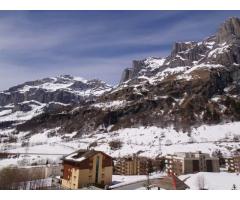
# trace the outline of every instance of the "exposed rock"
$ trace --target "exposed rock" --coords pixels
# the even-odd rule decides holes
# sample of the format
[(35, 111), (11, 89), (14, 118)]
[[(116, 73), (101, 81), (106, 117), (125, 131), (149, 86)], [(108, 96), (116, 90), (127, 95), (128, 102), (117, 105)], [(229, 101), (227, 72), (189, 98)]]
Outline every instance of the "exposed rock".
[(146, 67), (145, 63), (143, 62), (146, 60), (136, 60), (132, 61), (132, 68), (128, 68), (124, 70), (121, 77), (120, 84), (130, 79), (132, 79), (138, 75), (138, 74), (142, 69)]
[(120, 84), (132, 78), (133, 76), (133, 69), (131, 68), (128, 68), (124, 69), (124, 70), (121, 77), (120, 82)]
[(217, 34), (217, 41), (218, 43), (231, 42), (234, 40), (239, 39), (240, 35), (240, 19), (236, 17), (232, 17), (227, 20), (221, 25)]

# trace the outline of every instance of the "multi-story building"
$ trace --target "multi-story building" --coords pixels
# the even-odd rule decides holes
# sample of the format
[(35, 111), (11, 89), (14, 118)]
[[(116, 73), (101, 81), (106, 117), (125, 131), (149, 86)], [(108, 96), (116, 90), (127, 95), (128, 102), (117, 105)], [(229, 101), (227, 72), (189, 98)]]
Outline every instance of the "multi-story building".
[(219, 172), (219, 159), (214, 157), (210, 157), (210, 155), (199, 151), (200, 152), (193, 152), (195, 153), (189, 152), (182, 152), (176, 153), (173, 155), (167, 155), (165, 158), (165, 164), (166, 172), (170, 174), (180, 175), (182, 174), (193, 173), (202, 171), (209, 172)]
[(234, 157), (229, 157), (225, 158), (225, 163), (227, 170), (227, 171), (232, 172), (238, 172), (239, 174), (240, 170), (240, 156), (232, 156)]
[(150, 159), (143, 157), (139, 157), (135, 155), (131, 156), (121, 158), (118, 158), (114, 166), (114, 173), (120, 175), (145, 175), (148, 173), (149, 163), (151, 162)]
[(90, 150), (79, 150), (75, 152), (64, 157), (62, 162), (63, 166), (63, 173), (61, 179), (61, 187), (69, 189), (76, 189), (91, 185), (95, 185), (103, 187), (107, 185), (111, 185), (112, 179), (113, 166), (113, 162), (112, 158), (108, 155), (100, 151)]

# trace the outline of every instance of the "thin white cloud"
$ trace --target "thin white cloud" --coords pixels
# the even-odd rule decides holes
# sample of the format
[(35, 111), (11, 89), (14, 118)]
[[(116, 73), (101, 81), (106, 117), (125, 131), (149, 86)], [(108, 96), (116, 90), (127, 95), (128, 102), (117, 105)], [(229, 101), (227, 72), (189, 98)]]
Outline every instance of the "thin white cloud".
[[(168, 25), (168, 20), (180, 13), (178, 12), (166, 12), (160, 13), (156, 12), (150, 16), (146, 13), (142, 15), (133, 15), (128, 19), (123, 20), (118, 14), (109, 19), (108, 23), (100, 20), (96, 17), (88, 21), (81, 19), (77, 22), (63, 23), (60, 18), (55, 18), (56, 22), (51, 20), (42, 22), (32, 18), (28, 15), (23, 13), (15, 13), (0, 17), (0, 90), (6, 89), (11, 86), (30, 80), (62, 74), (70, 74), (82, 76), (86, 78), (99, 78), (111, 83), (118, 83), (123, 69), (130, 66), (133, 59), (141, 59), (150, 56), (166, 56), (170, 50), (161, 48), (158, 52), (156, 49), (143, 52), (137, 49), (133, 51), (127, 51), (131, 47), (157, 45), (161, 46), (173, 44), (176, 41), (190, 40), (195, 39), (199, 40), (215, 32), (219, 23), (229, 14), (218, 15), (208, 14), (204, 14), (197, 20), (189, 16), (173, 20)], [(126, 49), (126, 53), (113, 54), (108, 56), (106, 55), (101, 57), (101, 52), (107, 49), (119, 50)], [(147, 32), (140, 27), (154, 22)], [(161, 27), (162, 21), (168, 26)], [(90, 53), (100, 52), (98, 56)], [(62, 50), (60, 54), (58, 50)]]

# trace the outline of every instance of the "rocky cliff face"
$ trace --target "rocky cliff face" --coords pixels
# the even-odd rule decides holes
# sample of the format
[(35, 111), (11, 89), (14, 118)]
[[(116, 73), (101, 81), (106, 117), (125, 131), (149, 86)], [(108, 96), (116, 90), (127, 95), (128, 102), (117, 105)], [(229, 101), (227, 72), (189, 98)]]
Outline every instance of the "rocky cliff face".
[(226, 67), (239, 64), (240, 62), (240, 19), (233, 17), (223, 23), (216, 34), (200, 42), (191, 41), (189, 42), (179, 42), (174, 44), (170, 55), (165, 58), (161, 59), (157, 59), (154, 64), (159, 67), (155, 67), (154, 73), (148, 73), (148, 69), (152, 67), (153, 63), (146, 62), (146, 60), (140, 61), (134, 61), (132, 68), (128, 69), (128, 71), (132, 71), (132, 75), (130, 76), (123, 74), (122, 83), (133, 78), (144, 75), (150, 77), (159, 73), (167, 68), (175, 68), (187, 66), (190, 68), (195, 66), (207, 64), (217, 64), (222, 65)]
[[(42, 129), (60, 127), (60, 132), (77, 132), (77, 136), (94, 132), (103, 132), (109, 130), (116, 130), (128, 127), (137, 127), (141, 125), (149, 126), (153, 125), (162, 127), (173, 126), (178, 130), (191, 131), (192, 127), (198, 126), (202, 124), (216, 124), (224, 122), (239, 121), (240, 117), (240, 47), (239, 28), (240, 20), (237, 18), (231, 18), (222, 25), (216, 34), (200, 42), (187, 42), (175, 43), (169, 56), (162, 58), (155, 58), (151, 57), (138, 61), (133, 61), (132, 67), (124, 71), (119, 85), (113, 89), (98, 95), (93, 102), (86, 104), (82, 104), (72, 107), (64, 107), (54, 112), (45, 112), (17, 126), (17, 131), (28, 131), (37, 132)], [(89, 91), (88, 86), (81, 82), (76, 82), (61, 92), (71, 93), (70, 97), (65, 97), (62, 93), (58, 99), (61, 103), (80, 102), (77, 90)], [(40, 102), (45, 103), (49, 102), (53, 98), (46, 97), (42, 97)], [(17, 101), (13, 91), (10, 102)], [(10, 90), (19, 91), (23, 90), (22, 86)], [(100, 82), (98, 88), (107, 88)], [(39, 82), (30, 84), (33, 89)], [(23, 99), (29, 97), (25, 93), (21, 98)], [(6, 101), (3, 97), (2, 105), (6, 105)], [(55, 90), (54, 94), (58, 96)]]
[(218, 43), (222, 43), (227, 42), (227, 43), (232, 42), (235, 40), (238, 40), (240, 37), (240, 22), (238, 18), (234, 17), (227, 19), (222, 25), (221, 25), (217, 34), (216, 35), (216, 40)]

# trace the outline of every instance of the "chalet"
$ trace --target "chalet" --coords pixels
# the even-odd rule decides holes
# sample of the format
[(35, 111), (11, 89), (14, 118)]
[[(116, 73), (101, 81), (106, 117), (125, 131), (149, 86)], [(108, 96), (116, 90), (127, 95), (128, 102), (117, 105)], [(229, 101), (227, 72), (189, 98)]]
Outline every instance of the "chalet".
[(86, 187), (93, 185), (103, 187), (109, 185), (111, 185), (112, 181), (113, 163), (112, 158), (108, 155), (100, 151), (90, 150), (79, 150), (64, 157), (62, 164), (63, 166), (61, 180), (61, 187), (68, 189), (76, 189)]
[(201, 172), (219, 172), (220, 170), (219, 163), (219, 159), (214, 157), (210, 157), (210, 155), (199, 151), (197, 152), (182, 152), (176, 153), (173, 155), (167, 155), (165, 158), (165, 168), (167, 173), (170, 174), (174, 173), (176, 175), (186, 174), (190, 173)]

